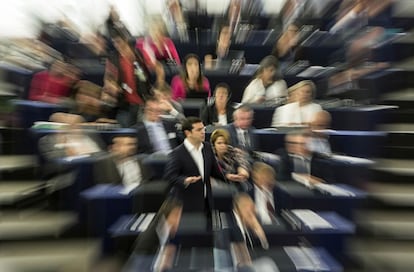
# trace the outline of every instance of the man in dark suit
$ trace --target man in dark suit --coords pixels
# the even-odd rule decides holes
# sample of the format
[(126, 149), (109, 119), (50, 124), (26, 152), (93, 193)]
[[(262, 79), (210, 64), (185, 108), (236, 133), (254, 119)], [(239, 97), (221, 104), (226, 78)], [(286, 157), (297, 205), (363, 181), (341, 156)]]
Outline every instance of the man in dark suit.
[(254, 115), (253, 109), (246, 105), (242, 105), (234, 111), (233, 116), (233, 123), (232, 123), (226, 127), (230, 135), (231, 141), (232, 146), (240, 148), (245, 150), (251, 153), (257, 149), (257, 141), (256, 137), (253, 132), (255, 127), (252, 127), (252, 123)]
[(95, 176), (97, 181), (101, 183), (106, 183), (123, 184), (124, 186), (133, 188), (147, 182), (151, 177), (151, 172), (142, 164), (143, 156), (136, 156), (137, 146), (137, 141), (136, 137), (125, 135), (122, 136), (117, 136), (113, 138), (113, 143), (110, 150), (113, 159), (109, 161), (105, 161), (105, 164), (101, 163), (95, 167)]
[(277, 177), (278, 180), (292, 180), (294, 176), (292, 174), (294, 173), (296, 177), (304, 177), (308, 178), (308, 185), (310, 185), (325, 181), (332, 182), (333, 180), (333, 174), (328, 164), (328, 161), (323, 157), (309, 150), (308, 146), (309, 134), (307, 131), (299, 130), (288, 132), (285, 138), (285, 144), (286, 148), (277, 152), (280, 157), (280, 161), (278, 166)]
[(211, 188), (210, 177), (214, 177), (221, 180), (225, 179), (217, 164), (211, 145), (205, 141), (205, 128), (200, 118), (194, 117), (189, 117), (182, 123), (182, 129), (186, 137), (183, 143), (170, 153), (166, 168), (165, 179), (169, 180), (173, 187), (173, 191), (177, 193), (183, 200), (184, 204), (183, 211), (205, 211), (207, 215), (211, 215), (211, 211), (213, 207), (213, 201)]
[(150, 154), (154, 153), (167, 154), (181, 142), (177, 133), (176, 122), (169, 120), (162, 120), (161, 118), (162, 110), (160, 106), (160, 102), (154, 98), (151, 98), (146, 101), (144, 111), (143, 121), (137, 124), (137, 135), (139, 143), (138, 153), (143, 153)]

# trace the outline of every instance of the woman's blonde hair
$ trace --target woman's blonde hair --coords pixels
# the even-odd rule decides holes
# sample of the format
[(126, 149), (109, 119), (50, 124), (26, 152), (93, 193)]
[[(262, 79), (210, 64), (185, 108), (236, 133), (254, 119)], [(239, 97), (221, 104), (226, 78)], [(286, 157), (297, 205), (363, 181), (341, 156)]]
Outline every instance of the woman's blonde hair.
[(227, 130), (225, 129), (215, 129), (211, 135), (210, 140), (211, 143), (214, 147), (214, 144), (217, 140), (219, 137), (223, 137), (226, 143), (226, 144), (230, 144), (230, 136)]

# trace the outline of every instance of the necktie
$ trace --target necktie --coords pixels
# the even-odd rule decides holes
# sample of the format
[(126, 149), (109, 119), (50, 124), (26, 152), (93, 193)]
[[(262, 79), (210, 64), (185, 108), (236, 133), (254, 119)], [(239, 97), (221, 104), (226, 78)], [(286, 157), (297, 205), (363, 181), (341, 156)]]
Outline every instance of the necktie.
[(244, 146), (247, 148), (250, 146), (249, 136), (247, 131), (243, 131)]

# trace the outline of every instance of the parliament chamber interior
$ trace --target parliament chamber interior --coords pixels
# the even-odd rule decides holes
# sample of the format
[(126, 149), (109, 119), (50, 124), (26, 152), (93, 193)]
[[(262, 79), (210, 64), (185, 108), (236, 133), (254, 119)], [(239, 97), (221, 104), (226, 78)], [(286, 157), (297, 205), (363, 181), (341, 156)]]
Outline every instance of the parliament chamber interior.
[(83, 0), (48, 3), (30, 1), (8, 7), (0, 25), (0, 272), (60, 271), (336, 271), (412, 271), (414, 262), (414, 169), (414, 0), (148, 0), (108, 1)]

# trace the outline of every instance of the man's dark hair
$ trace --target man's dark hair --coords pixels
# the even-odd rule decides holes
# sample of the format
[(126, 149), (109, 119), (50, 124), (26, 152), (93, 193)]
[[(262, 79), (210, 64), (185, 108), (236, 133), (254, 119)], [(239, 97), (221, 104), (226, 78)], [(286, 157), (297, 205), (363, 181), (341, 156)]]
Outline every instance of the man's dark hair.
[(182, 131), (185, 132), (186, 130), (191, 131), (193, 128), (193, 124), (200, 123), (203, 121), (198, 117), (187, 117), (182, 123)]

